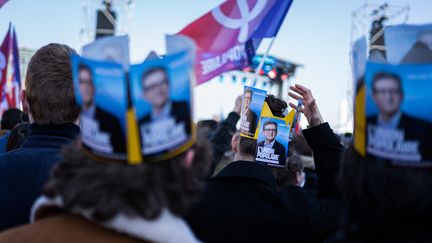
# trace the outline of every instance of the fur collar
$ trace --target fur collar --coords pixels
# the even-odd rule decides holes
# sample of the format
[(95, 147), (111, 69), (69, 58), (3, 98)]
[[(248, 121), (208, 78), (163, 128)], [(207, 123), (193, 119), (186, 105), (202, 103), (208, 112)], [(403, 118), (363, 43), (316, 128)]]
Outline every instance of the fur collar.
[[(164, 209), (159, 216), (159, 217), (153, 220), (149, 220), (141, 217), (131, 217), (120, 213), (108, 222), (98, 222), (92, 219), (88, 210), (74, 209), (71, 213), (77, 214), (101, 226), (139, 239), (148, 240), (155, 242), (200, 242), (195, 236), (185, 221), (181, 218), (171, 213), (169, 209)], [(42, 196), (37, 199), (32, 208), (31, 213), (31, 222), (43, 217), (43, 212), (49, 208), (63, 208), (63, 201), (61, 197), (57, 196), (53, 198), (49, 198), (45, 196)]]

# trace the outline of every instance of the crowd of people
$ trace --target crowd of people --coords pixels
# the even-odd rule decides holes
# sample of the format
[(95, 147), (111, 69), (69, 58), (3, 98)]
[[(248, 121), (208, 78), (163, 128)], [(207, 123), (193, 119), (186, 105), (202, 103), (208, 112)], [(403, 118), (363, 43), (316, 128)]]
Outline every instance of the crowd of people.
[[(300, 110), (307, 119), (308, 127), (291, 139), (287, 155), (279, 167), (272, 167), (256, 161), (257, 140), (240, 135), (236, 127), (243, 113), (250, 113), (251, 91), (245, 92), (245, 97), (230, 97), (235, 100), (233, 111), (222, 121), (201, 121), (187, 130), (197, 129), (197, 139), (193, 145), (175, 156), (158, 162), (133, 165), (120, 161), (102, 160), (84, 150), (80, 138), (79, 116), (89, 111), (90, 101), (79, 107), (74, 96), (70, 56), (77, 53), (67, 45), (49, 44), (39, 49), (30, 60), (22, 93), (23, 111), (12, 109), (4, 113), (1, 121), (0, 156), (0, 242), (263, 242), (430, 242), (432, 236), (427, 223), (432, 206), (429, 190), (424, 189), (432, 179), (430, 171), (424, 170), (389, 168), (382, 162), (372, 162), (358, 154), (350, 145), (344, 146), (340, 139), (323, 119), (311, 90), (299, 84), (290, 87), (289, 97), (302, 101), (301, 107), (269, 94), (265, 100), (274, 116), (284, 118), (289, 107)], [(266, 123), (263, 131), (265, 138), (261, 145), (275, 146), (278, 131), (276, 123)], [(92, 79), (80, 84), (86, 92), (93, 92)], [(179, 105), (172, 103), (170, 111), (185, 116), (185, 109), (178, 110)], [(124, 151), (126, 138), (115, 142)], [(167, 90), (167, 83), (151, 87)], [(152, 75), (166, 75), (160, 70)], [(151, 75), (144, 87), (150, 86)], [(249, 129), (256, 125), (252, 120)]]

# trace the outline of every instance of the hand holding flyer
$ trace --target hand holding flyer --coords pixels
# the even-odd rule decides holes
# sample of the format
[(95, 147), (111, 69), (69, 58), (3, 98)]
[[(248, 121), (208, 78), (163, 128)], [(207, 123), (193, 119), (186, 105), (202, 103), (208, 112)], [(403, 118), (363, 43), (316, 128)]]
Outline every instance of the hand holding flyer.
[[(288, 147), (290, 131), (294, 122), (295, 111), (291, 110), (285, 117), (276, 117), (273, 113), (266, 99), (260, 112), (261, 116), (258, 123), (258, 128), (253, 138), (257, 140), (257, 150), (255, 158), (256, 162), (264, 163), (269, 166), (278, 167), (284, 167), (288, 153)], [(284, 101), (273, 97), (268, 100), (274, 109), (276, 108), (275, 112), (277, 111), (283, 116), (282, 112), (278, 109), (282, 107), (274, 104)], [(286, 109), (286, 102), (285, 107)]]

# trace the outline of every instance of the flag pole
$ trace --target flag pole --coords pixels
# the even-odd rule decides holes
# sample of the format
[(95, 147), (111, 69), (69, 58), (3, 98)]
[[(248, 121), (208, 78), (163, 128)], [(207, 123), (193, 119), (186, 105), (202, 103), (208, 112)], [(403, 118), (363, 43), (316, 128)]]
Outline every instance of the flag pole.
[(272, 37), (272, 39), (264, 55), (259, 64), (259, 65), (255, 71), (255, 78), (257, 78), (259, 74), (259, 73), (263, 67), (265, 59), (266, 59), (271, 48), (274, 42), (275, 38), (276, 37)]

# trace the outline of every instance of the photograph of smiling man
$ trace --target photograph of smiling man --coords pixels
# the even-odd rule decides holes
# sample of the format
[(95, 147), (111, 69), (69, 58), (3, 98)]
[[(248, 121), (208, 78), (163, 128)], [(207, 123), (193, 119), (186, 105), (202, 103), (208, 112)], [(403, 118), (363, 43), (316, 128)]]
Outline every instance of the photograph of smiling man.
[(287, 150), (289, 131), (283, 120), (279, 119), (266, 117), (261, 117), (261, 123), (262, 125), (258, 139), (256, 161), (265, 162), (269, 165), (285, 166)]

